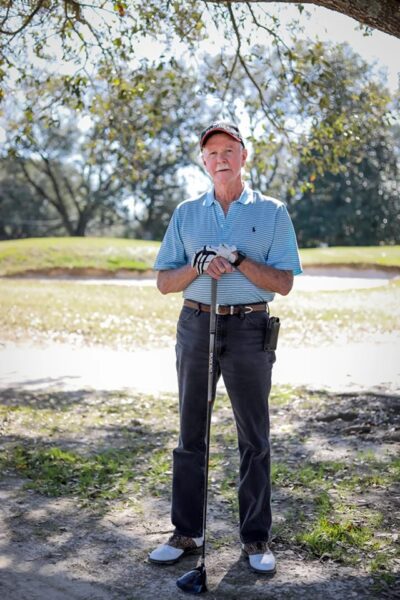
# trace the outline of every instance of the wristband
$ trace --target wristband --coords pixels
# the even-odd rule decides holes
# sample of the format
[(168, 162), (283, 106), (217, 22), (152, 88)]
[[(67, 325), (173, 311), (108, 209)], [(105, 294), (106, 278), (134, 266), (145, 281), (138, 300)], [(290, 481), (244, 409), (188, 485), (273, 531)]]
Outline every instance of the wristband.
[(237, 257), (235, 261), (232, 264), (236, 269), (242, 262), (246, 257), (246, 256), (247, 255), (240, 251), (237, 251)]

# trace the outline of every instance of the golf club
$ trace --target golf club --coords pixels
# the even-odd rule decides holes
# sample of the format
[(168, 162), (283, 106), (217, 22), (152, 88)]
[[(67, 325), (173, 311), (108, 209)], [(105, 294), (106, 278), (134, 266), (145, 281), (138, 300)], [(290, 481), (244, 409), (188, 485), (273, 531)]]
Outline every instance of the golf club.
[(209, 339), (209, 359), (208, 376), (207, 399), (206, 433), (205, 440), (205, 460), (204, 483), (203, 514), (203, 540), (201, 562), (199, 566), (181, 576), (176, 583), (179, 588), (188, 593), (199, 594), (207, 591), (207, 579), (205, 563), (206, 520), (207, 514), (208, 486), (209, 454), (212, 407), (215, 397), (214, 390), (215, 386), (214, 379), (214, 362), (216, 327), (217, 286), (217, 279), (211, 278), (211, 297), (210, 316)]

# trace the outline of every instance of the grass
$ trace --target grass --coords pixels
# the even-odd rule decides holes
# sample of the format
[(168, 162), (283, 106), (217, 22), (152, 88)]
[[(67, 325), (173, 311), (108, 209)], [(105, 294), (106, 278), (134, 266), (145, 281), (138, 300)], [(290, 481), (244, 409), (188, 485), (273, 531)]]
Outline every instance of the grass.
[[(279, 489), (288, 489), (293, 500), (303, 505), (305, 512), (300, 514), (292, 509), (286, 512), (285, 525), (278, 530), (278, 535), (289, 543), (298, 544), (311, 554), (321, 560), (331, 559), (346, 564), (352, 565), (363, 564), (371, 574), (386, 572), (388, 582), (391, 578), (382, 558), (389, 545), (394, 556), (400, 556), (399, 551), (388, 541), (397, 539), (378, 500), (372, 509), (368, 506), (360, 508), (359, 499), (372, 490), (382, 494), (399, 480), (399, 459), (395, 457), (380, 461), (372, 457), (361, 462), (356, 460), (310, 463), (296, 469), (285, 463), (277, 463), (273, 465), (272, 480)], [(376, 537), (374, 532), (386, 529), (386, 533)]]
[[(369, 442), (364, 447), (359, 437), (354, 451), (347, 450), (345, 456), (334, 460), (319, 460), (310, 456), (314, 427), (306, 414), (327, 413), (353, 410), (357, 405), (360, 423), (377, 417), (378, 405), (373, 402), (364, 415), (363, 410), (368, 404), (367, 396), (355, 404), (355, 398), (341, 396), (327, 395), (285, 388), (282, 396), (271, 396), (272, 414), (277, 409), (280, 421), (288, 419), (296, 421), (293, 412), (305, 421), (304, 427), (308, 436), (300, 438), (300, 431), (293, 436), (286, 436), (283, 421), (279, 426), (281, 433), (274, 446), (276, 455), (272, 465), (272, 478), (278, 499), (278, 508), (283, 504), (281, 518), (275, 528), (275, 539), (283, 545), (294, 548), (298, 545), (310, 555), (322, 560), (334, 560), (340, 563), (361, 567), (388, 584), (394, 582), (393, 570), (387, 564), (397, 564), (400, 556), (397, 544), (398, 518), (384, 499), (394, 498), (400, 477), (400, 461), (396, 453), (396, 443), (378, 458), (376, 451), (384, 441), (379, 441), (373, 450), (373, 435), (368, 436)], [(316, 426), (316, 450), (322, 444), (324, 450), (346, 445), (346, 434), (334, 433), (329, 426), (322, 431)], [(291, 449), (304, 443), (302, 459), (291, 457)], [(282, 407), (288, 408), (287, 417), (283, 417)], [(388, 409), (386, 401), (382, 399), (381, 407)], [(391, 427), (396, 429), (396, 424), (392, 422)]]
[(114, 238), (61, 238), (31, 238), (20, 240), (0, 241), (0, 276), (21, 274), (27, 271), (41, 271), (62, 269), (72, 273), (84, 269), (92, 269), (112, 274), (120, 270), (137, 271), (145, 271), (151, 268), (159, 247), (159, 242), (152, 242)]
[[(121, 506), (129, 506), (133, 514), (142, 515), (149, 497), (170, 500), (171, 454), (177, 439), (177, 412), (176, 399), (167, 393), (161, 397), (141, 394), (81, 392), (72, 395), (61, 391), (32, 392), (0, 391), (1, 406), (0, 423), (8, 427), (0, 446), (0, 471), (2, 479), (16, 475), (24, 480), (26, 493), (30, 490), (45, 496), (75, 498), (78, 505), (100, 513), (108, 512)], [(388, 509), (388, 502), (395, 502), (395, 489), (400, 473), (400, 461), (394, 451), (380, 461), (372, 451), (355, 450), (339, 460), (316, 460), (304, 454), (299, 464), (298, 456), (303, 442), (290, 440), (280, 431), (279, 416), (282, 406), (296, 406), (303, 420), (312, 416), (315, 403), (329, 411), (341, 404), (341, 396), (321, 396), (292, 388), (276, 386), (271, 402), (272, 421), (278, 424), (272, 435), (282, 453), (274, 459), (272, 474), (274, 497), (281, 497), (281, 503), (273, 509), (284, 518), (273, 529), (274, 545), (279, 549), (291, 548), (309, 559), (334, 560), (341, 564), (359, 565), (375, 576), (390, 583), (398, 556), (394, 504)], [(238, 518), (237, 490), (238, 470), (238, 455), (235, 429), (228, 398), (219, 394), (214, 410), (216, 422), (212, 429), (210, 465), (210, 503), (218, 517), (229, 523), (232, 531), (236, 531)], [(221, 539), (212, 532), (211, 543), (214, 548), (220, 548), (231, 539), (225, 532)], [(314, 421), (310, 418), (307, 427), (311, 436)], [(330, 445), (330, 432), (326, 430), (325, 445)], [(364, 501), (373, 492), (371, 503)]]
[[(171, 413), (176, 407), (172, 398), (163, 398), (161, 408), (153, 397), (137, 396), (131, 398), (121, 393), (96, 397), (88, 392), (87, 402), (79, 391), (76, 401), (70, 402), (69, 395), (45, 393), (21, 395), (21, 403), (9, 405), (8, 397), (0, 407), (0, 423), (7, 423), (9, 433), (17, 431), (24, 432), (23, 442), (5, 443), (0, 450), (0, 471), (4, 473), (15, 471), (28, 480), (26, 487), (48, 496), (72, 496), (78, 498), (81, 504), (102, 507), (105, 501), (121, 498), (125, 495), (133, 495), (137, 498), (147, 493), (157, 495), (167, 488), (171, 473), (171, 446), (165, 443), (166, 439), (175, 440), (178, 432), (171, 424)], [(69, 440), (61, 445), (56, 440)], [(65, 397), (65, 402), (58, 400)], [(151, 429), (146, 425), (151, 422)], [(157, 425), (152, 422), (155, 417)]]
[[(181, 304), (181, 294), (160, 295), (153, 287), (92, 285), (84, 281), (78, 286), (74, 282), (49, 280), (1, 279), (0, 284), (0, 333), (5, 340), (51, 342), (55, 341), (89, 345), (106, 345), (125, 348), (162, 346), (173, 343), (177, 318)], [(317, 293), (294, 291), (285, 299), (277, 295), (272, 308), (281, 318), (282, 324), (280, 341), (293, 345), (318, 345), (330, 342), (360, 341), (395, 331), (400, 318), (400, 280), (393, 280), (390, 284), (380, 288)], [(0, 242), (0, 275), (21, 273), (28, 270), (63, 268), (97, 268), (109, 274), (123, 268), (145, 270), (153, 264), (159, 243), (133, 240), (98, 238), (42, 238)], [(327, 248), (306, 250), (302, 253), (305, 264), (353, 262), (358, 265), (369, 263), (400, 266), (399, 246), (372, 248)]]
[(400, 245), (395, 246), (354, 247), (340, 247), (308, 249), (301, 249), (301, 255), (302, 261), (304, 266), (319, 265), (325, 266), (328, 265), (343, 265), (361, 268), (366, 267), (395, 267), (400, 268)]
[(50, 447), (27, 448), (23, 446), (17, 446), (14, 450), (9, 466), (14, 466), (21, 476), (27, 477), (30, 481), (27, 485), (27, 489), (33, 489), (45, 495), (52, 496), (74, 495), (89, 500), (96, 498), (109, 500), (118, 497), (123, 493), (127, 492), (127, 484), (131, 477), (132, 469), (130, 465), (132, 458), (132, 451), (119, 451), (111, 450), (88, 457), (81, 456), (75, 452), (66, 451), (56, 446)]
[(0, 285), (0, 331), (6, 339), (23, 340), (28, 337), (31, 341), (64, 342), (79, 344), (102, 345), (127, 348), (163, 346), (172, 341), (176, 327), (176, 319), (182, 302), (180, 294), (163, 296), (151, 287), (134, 287), (98, 285), (77, 285), (71, 282), (47, 282), (16, 280), (1, 280)]
[[(59, 271), (72, 274), (81, 273), (86, 269), (97, 275), (111, 275), (119, 271), (145, 271), (152, 268), (160, 243), (153, 241), (130, 240), (117, 238), (31, 238), (20, 240), (0, 241), (0, 276), (20, 275), (27, 272), (34, 272)], [(377, 247), (341, 247), (306, 249), (300, 251), (304, 266), (319, 265), (349, 265), (353, 267), (378, 267), (400, 268), (400, 246), (381, 246)]]
[(319, 518), (311, 530), (297, 536), (298, 541), (305, 544), (312, 553), (319, 558), (328, 558), (349, 562), (353, 562), (352, 551), (359, 549), (363, 549), (370, 541), (374, 534), (369, 527), (357, 525), (350, 521), (339, 522), (331, 520), (324, 516)]
[[(181, 293), (163, 296), (152, 286), (126, 286), (79, 284), (72, 282), (2, 279), (0, 283), (0, 334), (4, 340), (39, 342), (59, 342), (89, 345), (104, 345), (128, 349), (173, 345), (176, 329), (176, 322), (182, 303)], [(394, 280), (390, 284), (377, 288), (355, 290), (345, 293), (339, 291), (311, 293), (294, 290), (288, 297), (282, 298), (278, 295), (271, 306), (274, 313), (279, 315), (282, 322), (279, 344), (315, 346), (330, 343), (345, 343), (349, 341), (366, 341), (396, 331), (400, 322), (400, 280)]]

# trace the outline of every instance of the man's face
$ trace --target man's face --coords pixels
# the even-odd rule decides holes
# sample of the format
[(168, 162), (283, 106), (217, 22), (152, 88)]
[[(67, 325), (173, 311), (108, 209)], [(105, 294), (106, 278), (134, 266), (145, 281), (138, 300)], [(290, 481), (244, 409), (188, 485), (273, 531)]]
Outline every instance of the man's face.
[(213, 135), (208, 139), (203, 149), (203, 163), (208, 173), (215, 184), (225, 185), (241, 178), (241, 170), (245, 163), (247, 156), (247, 151), (243, 148), (241, 144), (228, 135), (221, 132)]

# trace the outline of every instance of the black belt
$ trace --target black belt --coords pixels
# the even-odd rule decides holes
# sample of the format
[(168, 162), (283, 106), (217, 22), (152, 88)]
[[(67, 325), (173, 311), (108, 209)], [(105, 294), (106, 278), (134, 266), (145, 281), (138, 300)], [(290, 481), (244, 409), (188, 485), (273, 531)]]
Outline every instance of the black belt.
[[(217, 304), (216, 311), (216, 315), (225, 315), (246, 314), (259, 311), (268, 311), (268, 303), (257, 303), (256, 304), (238, 305), (221, 305)], [(199, 303), (191, 300), (185, 299), (183, 305), (190, 308), (198, 310), (202, 312), (210, 312), (211, 308), (210, 305)]]

